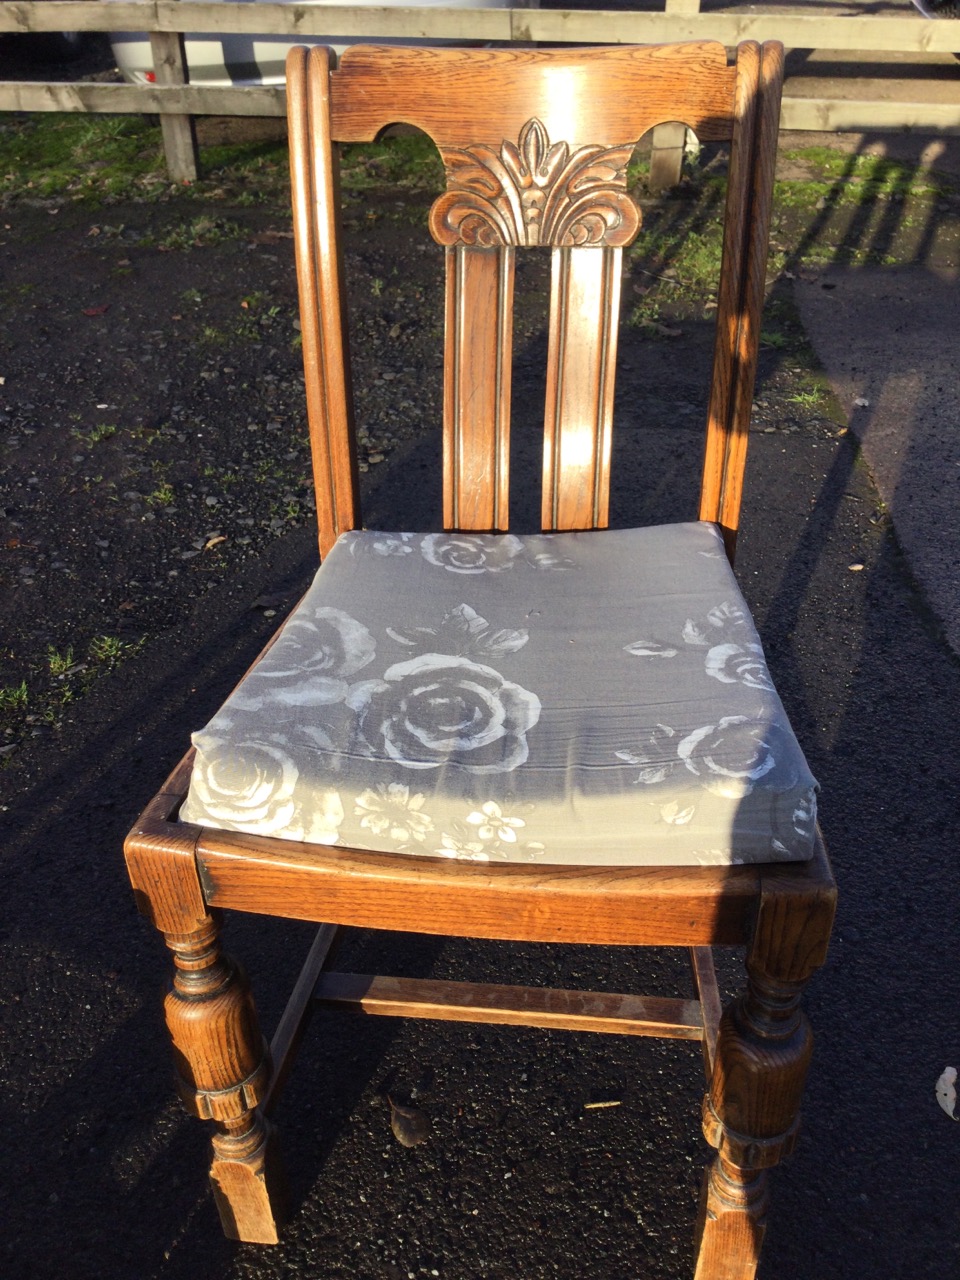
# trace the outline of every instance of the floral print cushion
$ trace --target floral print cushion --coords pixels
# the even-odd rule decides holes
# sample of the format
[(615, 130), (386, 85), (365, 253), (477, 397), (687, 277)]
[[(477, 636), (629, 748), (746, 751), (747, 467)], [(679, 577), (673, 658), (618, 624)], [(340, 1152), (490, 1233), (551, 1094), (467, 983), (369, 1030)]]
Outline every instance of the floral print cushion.
[(194, 741), (198, 754), (181, 819), (204, 826), (329, 845), (421, 856), (581, 865), (712, 865), (809, 859), (813, 845), (817, 788), (773, 687), (758, 637), (713, 524), (691, 523), (632, 530), (528, 536), (351, 532), (341, 536), (277, 640)]

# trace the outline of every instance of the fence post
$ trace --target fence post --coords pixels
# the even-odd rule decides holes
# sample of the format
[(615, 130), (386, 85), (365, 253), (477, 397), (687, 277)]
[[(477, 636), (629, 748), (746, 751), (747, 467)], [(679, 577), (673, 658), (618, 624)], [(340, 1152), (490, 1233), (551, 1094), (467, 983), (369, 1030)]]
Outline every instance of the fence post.
[[(198, 153), (194, 118), (188, 115), (162, 113), (160, 119), (165, 156), (169, 175), (175, 181), (196, 181), (198, 174)], [(183, 85), (188, 82), (183, 34), (174, 32), (150, 32), (150, 40), (157, 85)]]
[[(649, 184), (650, 191), (655, 194), (678, 184), (681, 178), (686, 132), (685, 126), (678, 123), (665, 123), (655, 127), (652, 134), (652, 145)], [(665, 0), (665, 13), (681, 15), (700, 13), (700, 0)]]

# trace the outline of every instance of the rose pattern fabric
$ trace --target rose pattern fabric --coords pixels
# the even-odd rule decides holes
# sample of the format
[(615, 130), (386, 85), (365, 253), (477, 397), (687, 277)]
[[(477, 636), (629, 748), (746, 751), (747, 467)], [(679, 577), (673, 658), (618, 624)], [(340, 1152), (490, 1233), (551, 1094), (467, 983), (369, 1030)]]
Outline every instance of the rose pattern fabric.
[(311, 789), (310, 804), (305, 806), (296, 795), (299, 771), (291, 756), (277, 743), (250, 741), (239, 748), (222, 740), (207, 740), (194, 768), (190, 794), (181, 814), (188, 821), (204, 821), (225, 830), (248, 831), (328, 845), (336, 843), (345, 813), (338, 792), (333, 788)]
[[(205, 729), (194, 736), (198, 756), (181, 818), (189, 822), (330, 846), (482, 862), (721, 864), (810, 857), (815, 831), (816, 787), (778, 701), (753, 623), (736, 587), (714, 526), (695, 524), (650, 530), (537, 536), (350, 532), (339, 539), (312, 587), (267, 652)], [(679, 558), (702, 584), (690, 593)]]
[(505, 773), (518, 767), (528, 758), (527, 734), (539, 720), (541, 705), (536, 695), (504, 679), (495, 669), (463, 658), (430, 653), (389, 667), (382, 680), (362, 683), (352, 689), (346, 702), (356, 711), (359, 736), (371, 755), (382, 754), (406, 769), (431, 769), (447, 764), (459, 765), (473, 773)]
[[(705, 657), (705, 673), (712, 678), (728, 684), (738, 683), (773, 692), (775, 688), (767, 666), (761, 645), (750, 638), (752, 626), (746, 609), (735, 602), (724, 601), (708, 611), (700, 622), (688, 617), (680, 632), (679, 639), (687, 646), (708, 648)], [(675, 658), (681, 651), (677, 645), (655, 639), (641, 639), (624, 646), (624, 650), (635, 657)]]
[(761, 645), (752, 643), (742, 644), (727, 643), (712, 647), (707, 653), (705, 667), (707, 675), (724, 683), (741, 683), (754, 688), (773, 690), (774, 686), (767, 667)]
[(355, 674), (373, 660), (376, 650), (374, 639), (365, 627), (340, 609), (319, 606), (310, 616), (292, 616), (271, 650), (271, 663), (260, 664), (234, 696), (234, 704), (242, 710), (258, 711), (271, 701), (321, 704), (343, 702), (348, 688), (346, 678)]

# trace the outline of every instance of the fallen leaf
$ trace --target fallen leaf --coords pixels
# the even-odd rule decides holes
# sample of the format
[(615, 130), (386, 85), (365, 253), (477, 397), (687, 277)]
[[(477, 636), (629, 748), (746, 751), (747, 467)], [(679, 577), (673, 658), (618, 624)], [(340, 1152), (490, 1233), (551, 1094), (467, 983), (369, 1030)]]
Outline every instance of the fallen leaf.
[(203, 550), (205, 551), (227, 541), (226, 535), (221, 535), (212, 538), (205, 543)]
[(293, 230), (280, 230), (268, 229), (253, 235), (248, 242), (255, 245), (262, 244), (274, 244), (281, 239), (291, 239), (293, 235)]
[(683, 336), (683, 330), (658, 321), (648, 320), (643, 322), (643, 327), (652, 331), (663, 337), (670, 338), (678, 338)]
[(953, 1067), (946, 1067), (937, 1081), (936, 1086), (936, 1096), (939, 1104), (948, 1116), (956, 1120), (960, 1119), (955, 1113), (957, 1097), (956, 1092), (957, 1069)]
[(413, 1147), (425, 1141), (429, 1135), (429, 1120), (424, 1112), (414, 1107), (410, 1107), (395, 1103), (388, 1095), (388, 1100), (391, 1110), (391, 1128), (398, 1142), (407, 1147)]
[(102, 305), (83, 309), (83, 315), (90, 317), (101, 316), (109, 310), (109, 304), (104, 304)]

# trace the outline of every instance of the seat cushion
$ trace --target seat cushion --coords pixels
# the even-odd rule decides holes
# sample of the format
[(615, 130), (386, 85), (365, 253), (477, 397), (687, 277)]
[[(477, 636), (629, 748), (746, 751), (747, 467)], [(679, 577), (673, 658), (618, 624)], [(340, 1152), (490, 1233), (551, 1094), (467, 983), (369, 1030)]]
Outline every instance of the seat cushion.
[(813, 850), (816, 786), (771, 681), (756, 631), (712, 523), (690, 523), (631, 530), (529, 536), (350, 532), (340, 538), (278, 638), (206, 727), (193, 737), (198, 757), (181, 819), (210, 827), (364, 850), (496, 861), (591, 865), (716, 865), (809, 859)]

